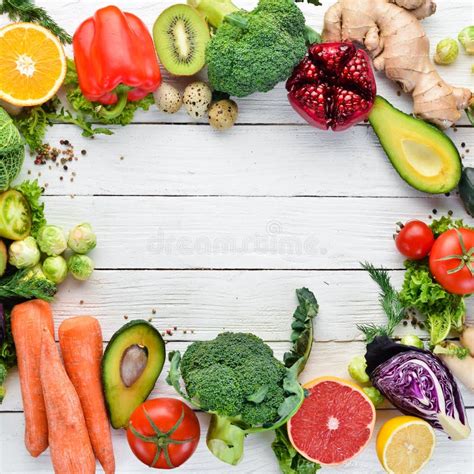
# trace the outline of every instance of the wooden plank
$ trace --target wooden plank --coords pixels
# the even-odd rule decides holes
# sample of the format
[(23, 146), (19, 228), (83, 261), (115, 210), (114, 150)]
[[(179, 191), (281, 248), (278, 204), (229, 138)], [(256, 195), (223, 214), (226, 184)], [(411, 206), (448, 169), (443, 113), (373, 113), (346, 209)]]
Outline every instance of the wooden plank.
[[(345, 378), (349, 378), (347, 371), (347, 366), (354, 355), (365, 354), (365, 345), (362, 341), (346, 342), (331, 342), (316, 342), (313, 347), (310, 359), (300, 378), (303, 384), (320, 376), (330, 375)], [(15, 369), (8, 375), (6, 387), (7, 393), (3, 402), (0, 406), (0, 412), (22, 411), (22, 404), (18, 377)], [(178, 397), (173, 388), (167, 385), (165, 379), (169, 369), (169, 362), (166, 361), (164, 369), (150, 397), (169, 396)], [(289, 349), (289, 343), (283, 342), (270, 342), (269, 345), (274, 349), (276, 357), (281, 360), (284, 352)], [(465, 406), (474, 408), (474, 394), (460, 384)], [(167, 352), (174, 350), (184, 351), (189, 343), (168, 341), (167, 346)], [(391, 408), (390, 404), (386, 403), (383, 408)]]
[[(217, 460), (208, 450), (205, 443), (205, 435), (208, 423), (208, 415), (198, 413), (202, 429), (202, 435), (198, 449), (192, 458), (180, 468), (179, 472), (196, 474), (229, 472), (277, 474), (280, 472), (270, 446), (273, 439), (273, 433), (266, 433), (251, 435), (246, 439), (244, 458), (238, 467), (231, 468)], [(2, 440), (2, 447), (0, 453), (0, 470), (4, 474), (33, 472), (37, 474), (44, 474), (52, 472), (49, 450), (35, 459), (29, 456), (23, 444), (24, 419), (21, 413), (2, 414), (2, 422), (0, 426), (0, 436)], [(458, 442), (451, 441), (441, 433), (437, 433), (437, 444), (433, 457), (426, 469), (430, 474), (458, 474), (470, 472), (473, 464), (473, 445), (470, 439)], [(331, 468), (331, 472), (336, 474), (341, 473), (361, 474), (367, 472), (374, 474), (380, 474), (384, 472), (377, 460), (375, 450), (375, 436), (383, 422), (399, 414), (396, 410), (378, 411), (374, 435), (369, 445), (363, 453), (347, 464)], [(113, 437), (117, 469), (117, 474), (126, 474), (144, 472), (145, 467), (133, 455), (130, 451), (123, 432), (113, 431)], [(470, 425), (474, 426), (474, 410), (468, 410)], [(102, 471), (98, 466), (98, 473)]]
[(367, 261), (390, 268), (401, 268), (403, 259), (395, 249), (392, 238), (396, 222), (419, 218), (426, 220), (435, 208), (439, 216), (452, 210), (455, 216), (466, 218), (466, 222), (474, 222), (466, 214), (456, 196), (447, 199), (443, 197), (395, 199), (288, 198), (202, 197), (155, 197), (151, 198), (135, 197), (46, 197), (48, 220), (67, 229), (84, 220), (90, 221), (98, 233), (99, 247), (94, 255), (97, 268), (148, 269), (198, 268), (323, 269), (359, 269), (359, 261)]
[[(239, 100), (239, 123), (304, 123), (302, 119), (294, 112), (288, 103), (283, 83), (265, 95), (259, 93)], [(438, 9), (435, 15), (424, 20), (423, 24), (431, 43), (431, 50), (433, 50), (438, 41), (446, 37), (456, 37), (458, 33), (466, 24), (466, 8), (463, 2), (450, 2), (446, 0), (437, 0)], [(65, 9), (62, 0), (42, 0), (37, 3), (45, 6), (55, 19), (69, 31), (73, 33), (81, 21), (94, 13), (98, 7), (109, 5), (109, 0), (70, 0)], [(159, 13), (166, 7), (176, 2), (173, 0), (162, 0), (158, 3), (150, 0), (134, 0), (132, 6), (130, 0), (118, 0), (114, 4), (141, 17), (150, 29)], [(462, 52), (456, 62), (448, 67), (439, 67), (440, 74), (455, 85), (474, 88), (474, 83), (470, 73), (471, 63), (470, 57)], [(398, 87), (381, 74), (377, 74), (378, 92), (399, 107), (409, 113), (412, 109), (411, 100), (407, 95), (398, 96)], [(137, 114), (136, 121), (158, 123), (169, 122), (174, 123), (193, 122), (183, 110), (174, 115), (166, 115), (154, 110)], [(329, 5), (335, 2), (329, 1), (318, 7), (301, 3), (300, 7), (304, 12), (309, 25), (318, 30), (322, 29), (324, 13)], [(235, 3), (244, 8), (251, 8), (256, 4), (256, 0), (241, 0)], [(178, 81), (183, 89), (188, 79)], [(469, 124), (464, 116), (460, 124)], [(0, 26), (8, 20), (0, 18)], [(165, 73), (165, 80), (170, 80)]]
[[(0, 469), (3, 474), (34, 472), (40, 474), (52, 472), (49, 450), (35, 459), (28, 455), (23, 443), (24, 429), (23, 413), (3, 413), (1, 417), (0, 436), (2, 443), (0, 454)], [(426, 471), (435, 474), (458, 474), (470, 472), (473, 464), (473, 446), (472, 439), (455, 442), (451, 441), (442, 433), (437, 433), (437, 445)], [(280, 472), (270, 446), (273, 439), (273, 433), (263, 433), (249, 436), (246, 440), (244, 458), (237, 468), (233, 468), (234, 472), (276, 474)], [(376, 434), (384, 422), (400, 413), (395, 410), (378, 410), (374, 435), (368, 447), (358, 457), (346, 464), (331, 468), (332, 473), (384, 473), (378, 462), (375, 451), (375, 442)], [(230, 468), (216, 459), (207, 449), (205, 439), (209, 418), (207, 414), (197, 413), (201, 424), (202, 434), (198, 450), (190, 460), (180, 468), (180, 472), (196, 474), (230, 472)], [(113, 431), (113, 438), (117, 469), (117, 474), (123, 474), (135, 472), (143, 472), (144, 467), (130, 452), (123, 431)], [(474, 409), (468, 409), (469, 424), (474, 427)], [(98, 467), (98, 473), (103, 471)]]
[[(71, 126), (57, 125), (50, 129), (47, 139), (54, 146), (59, 145), (60, 140), (67, 139), (74, 144), (77, 161), (67, 162), (67, 173), (60, 164), (35, 165), (29, 157), (19, 179), (38, 177), (40, 184), (47, 184), (46, 194), (87, 194), (194, 195), (316, 196), (424, 196), (403, 181), (390, 163), (372, 130), (364, 126), (353, 127), (344, 134), (324, 133), (307, 126), (237, 126), (224, 135), (213, 131), (208, 127), (168, 125), (136, 125), (116, 129), (113, 137), (99, 136), (93, 140), (83, 138), (78, 128)], [(456, 132), (448, 131), (454, 142), (465, 156), (464, 166), (474, 165), (474, 143), (471, 129), (459, 128)], [(87, 155), (80, 155), (83, 149), (87, 151)]]
[[(308, 287), (314, 292), (320, 305), (320, 311), (316, 321), (315, 341), (349, 341), (362, 338), (356, 324), (386, 324), (386, 318), (378, 301), (378, 288), (363, 271), (193, 271), (97, 271), (89, 282), (81, 283), (69, 278), (61, 287), (54, 304), (54, 312), (56, 324), (73, 315), (90, 314), (98, 317), (101, 322), (104, 340), (108, 341), (115, 332), (129, 319), (151, 319), (160, 331), (173, 330), (164, 338), (172, 342), (178, 340), (190, 341), (209, 339), (224, 331), (250, 331), (268, 341), (285, 341), (289, 340), (291, 319), (297, 304), (294, 289)], [(426, 331), (416, 330), (410, 323), (397, 329), (396, 336), (415, 333), (426, 338)], [(467, 315), (474, 325), (474, 298), (468, 298), (467, 303)], [(404, 272), (391, 272), (393, 282), (397, 289), (401, 287)]]

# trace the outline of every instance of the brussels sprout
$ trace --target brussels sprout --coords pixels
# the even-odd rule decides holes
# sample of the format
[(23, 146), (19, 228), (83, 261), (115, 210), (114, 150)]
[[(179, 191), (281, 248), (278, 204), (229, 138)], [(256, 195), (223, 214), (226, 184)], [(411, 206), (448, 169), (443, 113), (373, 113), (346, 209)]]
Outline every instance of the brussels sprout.
[(46, 225), (41, 227), (39, 231), (37, 236), (38, 244), (42, 252), (50, 256), (54, 256), (62, 254), (66, 250), (67, 246), (66, 238), (65, 238), (63, 230), (59, 227), (52, 225)]
[(467, 54), (472, 55), (474, 55), (474, 26), (469, 26), (467, 27), (466, 27), (459, 33), (458, 38), (459, 42), (461, 43), (465, 50)]
[(18, 269), (22, 269), (34, 266), (39, 262), (40, 258), (40, 253), (36, 242), (33, 237), (30, 236), (22, 240), (15, 241), (10, 245), (9, 252), (9, 263)]
[(365, 384), (369, 383), (369, 377), (366, 371), (367, 367), (365, 357), (361, 355), (354, 357), (350, 362), (348, 368), (349, 375), (357, 382), (361, 384)]
[(459, 48), (457, 42), (451, 38), (447, 38), (442, 40), (437, 44), (436, 51), (434, 56), (434, 60), (437, 64), (444, 65), (449, 65), (455, 61), (459, 53)]
[(384, 397), (378, 389), (372, 386), (368, 387), (365, 387), (362, 389), (367, 396), (372, 402), (376, 408), (380, 407), (384, 401)]
[(424, 349), (424, 344), (423, 342), (418, 336), (414, 335), (407, 335), (402, 338), (400, 342), (405, 345), (412, 346), (420, 349)]
[(76, 253), (83, 254), (87, 253), (96, 247), (96, 236), (92, 229), (91, 225), (87, 223), (83, 223), (76, 226), (69, 232), (68, 243), (68, 247)]
[(69, 258), (67, 262), (69, 271), (71, 272), (72, 276), (78, 280), (87, 280), (91, 275), (94, 269), (94, 264), (92, 260), (87, 256), (79, 254), (74, 254)]
[(68, 268), (66, 260), (61, 256), (52, 256), (54, 257), (49, 257), (44, 260), (42, 268), (43, 272), (47, 279), (51, 281), (56, 284), (59, 284), (63, 282), (67, 276)]

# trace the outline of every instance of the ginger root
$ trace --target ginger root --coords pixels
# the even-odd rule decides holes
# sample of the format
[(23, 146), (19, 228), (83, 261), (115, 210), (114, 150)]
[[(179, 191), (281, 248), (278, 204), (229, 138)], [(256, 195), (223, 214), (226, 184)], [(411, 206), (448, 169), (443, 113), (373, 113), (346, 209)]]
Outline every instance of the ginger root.
[(467, 108), (472, 98), (470, 89), (453, 87), (441, 78), (430, 59), (429, 52), (429, 41), (419, 21), (435, 12), (436, 6), (432, 0), (340, 0), (326, 11), (324, 22), (324, 29), (322, 35), (324, 41), (353, 41), (364, 45), (373, 59), (375, 68), (380, 71), (384, 71), (388, 78), (400, 84), (405, 92), (412, 93), (414, 104), (414, 114), (418, 117), (431, 122), (442, 128), (448, 128), (460, 119), (462, 110)]

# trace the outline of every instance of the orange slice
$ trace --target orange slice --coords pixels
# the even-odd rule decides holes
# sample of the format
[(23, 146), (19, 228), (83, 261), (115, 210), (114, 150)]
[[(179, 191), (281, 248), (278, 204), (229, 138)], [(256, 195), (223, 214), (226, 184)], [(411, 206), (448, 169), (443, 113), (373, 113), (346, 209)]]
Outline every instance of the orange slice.
[(0, 29), (0, 99), (18, 106), (32, 106), (41, 104), (52, 98), (63, 82), (66, 72), (66, 57), (62, 46), (58, 39), (48, 30), (38, 25), (31, 23), (12, 23)]

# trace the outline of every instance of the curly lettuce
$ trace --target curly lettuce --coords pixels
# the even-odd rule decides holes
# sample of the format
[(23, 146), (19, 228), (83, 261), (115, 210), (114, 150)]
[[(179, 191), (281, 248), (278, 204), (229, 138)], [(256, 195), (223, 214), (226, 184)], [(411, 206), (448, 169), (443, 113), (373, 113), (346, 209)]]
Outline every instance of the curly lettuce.
[(32, 224), (30, 233), (36, 239), (39, 229), (47, 223), (44, 213), (44, 203), (40, 202), (44, 189), (39, 185), (37, 180), (31, 181), (26, 180), (14, 188), (18, 191), (27, 199), (31, 212)]

